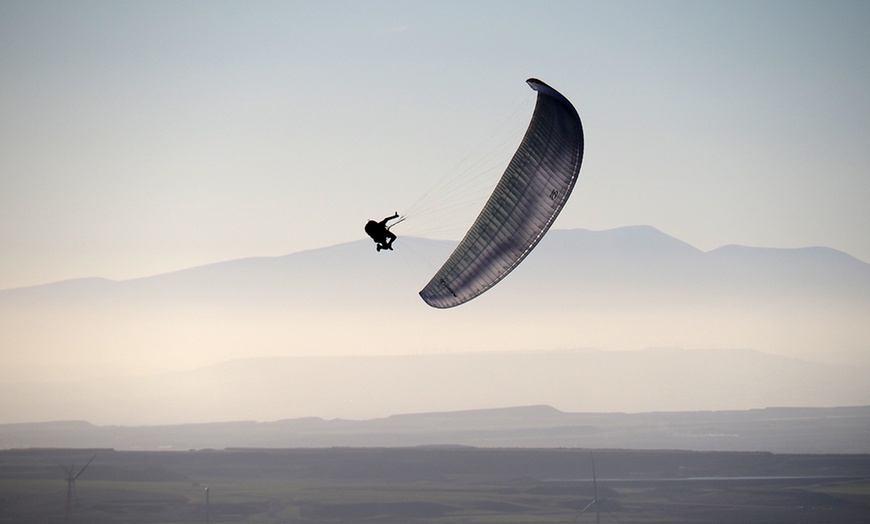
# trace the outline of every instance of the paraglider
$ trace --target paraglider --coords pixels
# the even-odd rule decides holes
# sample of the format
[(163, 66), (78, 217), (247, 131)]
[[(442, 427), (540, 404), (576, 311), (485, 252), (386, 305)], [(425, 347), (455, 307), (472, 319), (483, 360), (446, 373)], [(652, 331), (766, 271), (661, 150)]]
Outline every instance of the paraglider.
[(542, 81), (533, 78), (526, 81), (537, 94), (536, 104), (530, 123), (518, 149), (479, 215), (451, 255), (419, 294), (428, 305), (441, 309), (458, 306), (480, 295), (498, 283), (523, 261), (550, 228), (570, 196), (578, 177), (584, 150), (584, 136), (579, 115), (568, 99)]
[(395, 234), (390, 231), (390, 226), (387, 225), (389, 221), (399, 218), (399, 214), (395, 213), (393, 216), (387, 217), (379, 222), (373, 220), (369, 220), (364, 227), (365, 232), (375, 241), (378, 253), (383, 249), (392, 250), (392, 243), (397, 238)]

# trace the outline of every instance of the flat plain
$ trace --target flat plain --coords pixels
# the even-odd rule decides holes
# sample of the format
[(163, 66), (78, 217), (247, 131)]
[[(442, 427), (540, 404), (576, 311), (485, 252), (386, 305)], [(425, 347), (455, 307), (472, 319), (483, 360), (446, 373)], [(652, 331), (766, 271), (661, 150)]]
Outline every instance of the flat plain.
[(240, 449), (157, 452), (116, 451), (109, 449), (25, 449), (0, 451), (0, 523), (64, 523), (67, 491), (64, 468), (77, 469), (94, 459), (74, 484), (70, 522), (95, 523), (230, 523), (253, 522), (286, 523), (524, 523), (596, 522), (595, 506), (581, 516), (577, 514), (593, 500), (592, 463), (596, 472), (600, 522), (645, 523), (683, 522), (858, 523), (870, 521), (870, 455), (791, 455), (764, 453), (619, 450), (432, 447), (399, 448)]

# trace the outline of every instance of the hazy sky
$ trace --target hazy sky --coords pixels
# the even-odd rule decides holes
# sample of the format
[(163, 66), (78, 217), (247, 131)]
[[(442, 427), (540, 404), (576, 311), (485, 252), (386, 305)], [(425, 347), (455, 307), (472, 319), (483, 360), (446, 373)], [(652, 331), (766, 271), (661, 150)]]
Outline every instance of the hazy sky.
[(770, 247), (831, 246), (870, 262), (870, 2), (661, 2), (360, 1), (262, 2), (173, 2), (4, 1), (0, 1), (0, 289), (86, 276), (125, 279), (233, 258), (284, 254), (362, 238), (364, 221), (408, 208), (519, 105), (530, 116), (528, 77), (540, 77), (576, 104), (586, 131), (586, 157), (576, 192), (554, 227), (601, 229), (647, 223), (705, 250), (732, 243)]

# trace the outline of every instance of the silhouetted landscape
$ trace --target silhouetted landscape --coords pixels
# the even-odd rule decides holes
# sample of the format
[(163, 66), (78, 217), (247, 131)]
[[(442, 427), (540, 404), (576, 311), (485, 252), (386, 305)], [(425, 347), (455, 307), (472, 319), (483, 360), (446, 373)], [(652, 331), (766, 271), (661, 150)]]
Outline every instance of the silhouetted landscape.
[(30, 448), (34, 447), (69, 448), (108, 447), (120, 450), (177, 450), (242, 447), (249, 448), (319, 448), (339, 446), (365, 447), (443, 445), (513, 448), (665, 449), (830, 454), (870, 454), (870, 407), (816, 408), (771, 408), (759, 410), (637, 413), (563, 413), (547, 405), (511, 408), (397, 415), (372, 420), (353, 420), (309, 418), (262, 422), (249, 421), (155, 426), (98, 426), (82, 421), (0, 425), (0, 448)]
[(569, 412), (635, 412), (757, 409), (768, 406), (819, 407), (870, 404), (870, 386), (865, 368), (820, 364), (748, 350), (684, 350), (669, 348), (651, 348), (639, 351), (497, 351), (432, 355), (291, 357), (241, 359), (185, 372), (69, 381), (0, 385), (0, 409), (7, 421), (87, 420), (95, 423), (132, 425), (244, 420), (266, 421), (310, 416), (359, 420), (405, 413), (466, 410), (544, 404)]
[(705, 253), (653, 229), (640, 227), (601, 232), (554, 230), (510, 280), (458, 311), (433, 311), (420, 302), (415, 291), (454, 244), (400, 237), (389, 257), (372, 254), (369, 242), (356, 242), (281, 257), (238, 260), (128, 281), (85, 279), (0, 291), (0, 343), (16, 351), (0, 378), (0, 523), (59, 522), (66, 510), (67, 477), (93, 459), (69, 492), (73, 522), (244, 522), (377, 523), (594, 522), (595, 514), (577, 514), (592, 501), (594, 456), (601, 522), (855, 522), (866, 522), (870, 504), (870, 385), (867, 380), (870, 306), (870, 265), (827, 248), (777, 250), (731, 246)]
[(822, 407), (870, 405), (870, 351), (870, 265), (828, 248), (772, 249), (729, 246), (706, 253), (647, 226), (603, 231), (552, 231), (530, 258), (501, 285), (458, 310), (434, 311), (415, 295), (455, 243), (400, 237), (389, 254), (375, 253), (368, 240), (278, 257), (237, 260), (127, 281), (88, 279), (0, 291), (0, 344), (16, 352), (0, 372), (0, 422), (71, 420), (130, 425), (243, 420), (269, 421), (307, 417), (370, 419), (401, 413), (462, 410), (545, 404), (567, 412), (626, 412), (757, 409), (771, 406)]
[[(397, 448), (344, 448), (268, 450), (246, 449), (175, 452), (123, 452), (106, 449), (52, 450), (9, 450), (0, 452), (0, 523), (47, 523), (63, 519), (66, 487), (63, 468), (93, 461), (77, 480), (71, 507), (73, 521), (94, 523), (269, 522), (328, 523), (485, 522), (595, 522), (594, 510), (578, 517), (597, 491), (601, 521), (659, 523), (681, 522), (862, 523), (870, 511), (870, 455), (798, 455), (759, 453), (558, 449), (490, 449), (432, 446)], [(596, 473), (596, 487), (592, 481), (593, 460)]]

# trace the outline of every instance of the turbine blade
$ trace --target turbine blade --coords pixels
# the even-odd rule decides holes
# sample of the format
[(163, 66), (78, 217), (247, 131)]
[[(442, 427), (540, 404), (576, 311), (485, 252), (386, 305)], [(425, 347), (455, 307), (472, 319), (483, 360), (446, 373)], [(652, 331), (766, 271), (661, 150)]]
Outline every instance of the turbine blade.
[(578, 513), (574, 518), (574, 520), (576, 520), (591, 507), (594, 505), (596, 505), (596, 501), (594, 500), (591, 502)]
[(94, 455), (79, 471), (73, 478), (73, 480), (77, 479), (87, 468), (90, 464), (96, 457), (96, 455)]

